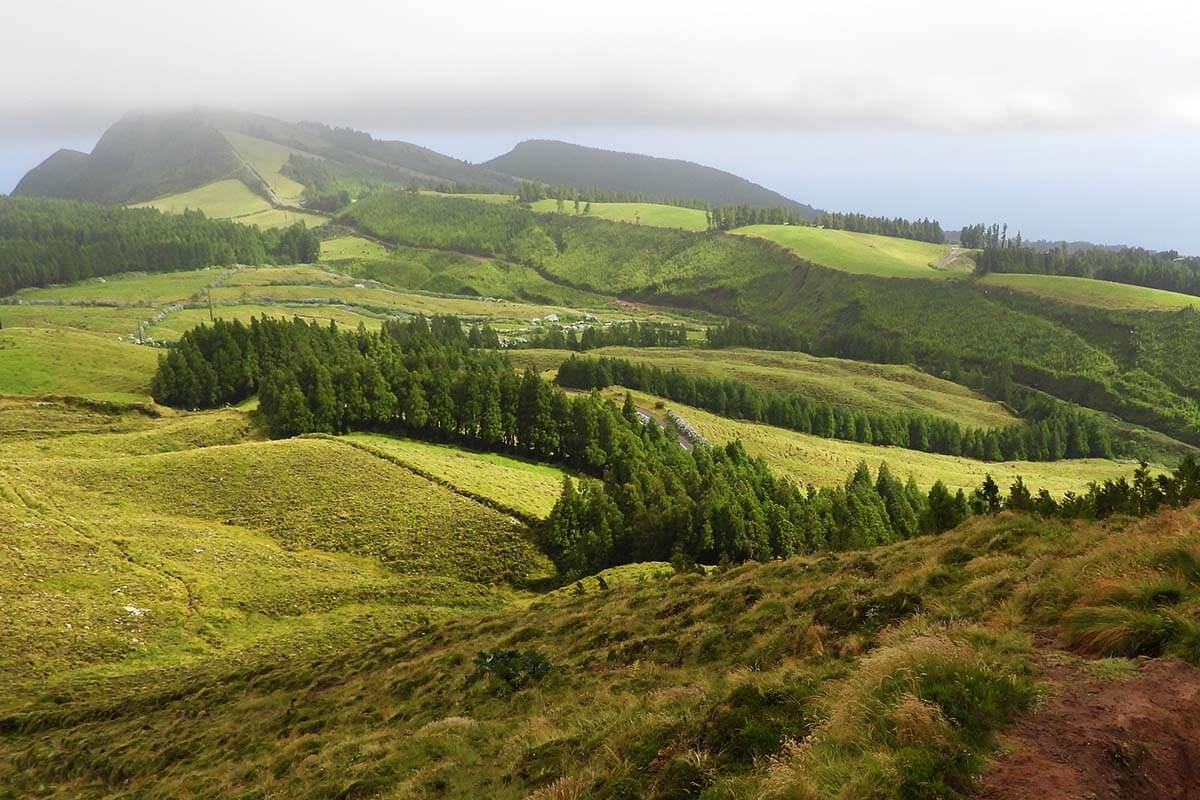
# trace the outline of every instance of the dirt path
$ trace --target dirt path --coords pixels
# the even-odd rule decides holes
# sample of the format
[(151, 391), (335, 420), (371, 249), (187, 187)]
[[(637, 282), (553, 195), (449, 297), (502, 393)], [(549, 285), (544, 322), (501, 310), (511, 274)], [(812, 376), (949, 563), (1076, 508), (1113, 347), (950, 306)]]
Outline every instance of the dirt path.
[(944, 269), (965, 252), (962, 248), (956, 245), (952, 245), (948, 253), (933, 264), (934, 269)]
[(1016, 724), (1005, 740), (1011, 751), (984, 773), (977, 800), (1200, 800), (1200, 670), (1178, 661), (1147, 661), (1133, 676), (1104, 682), (1078, 670), (1062, 670), (1049, 676), (1062, 689), (1040, 709)]

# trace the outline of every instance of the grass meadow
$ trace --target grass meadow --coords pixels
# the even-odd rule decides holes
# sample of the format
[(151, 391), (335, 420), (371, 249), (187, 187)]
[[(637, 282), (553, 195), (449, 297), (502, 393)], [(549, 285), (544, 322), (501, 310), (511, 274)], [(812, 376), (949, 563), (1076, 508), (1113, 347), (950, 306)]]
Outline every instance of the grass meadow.
[[(877, 364), (833, 358), (821, 358), (797, 352), (769, 351), (740, 348), (719, 350), (608, 347), (589, 351), (582, 355), (614, 357), (653, 364), (665, 370), (677, 370), (689, 374), (741, 380), (766, 389), (798, 392), (812, 398), (865, 410), (920, 412), (953, 419), (965, 426), (994, 427), (1016, 424), (1020, 421), (1001, 404), (978, 395), (962, 385), (932, 376), (909, 366)], [(541, 373), (555, 368), (571, 355), (563, 350), (518, 350), (511, 355), (517, 363), (529, 363)]]
[(753, 225), (735, 229), (732, 233), (763, 238), (774, 241), (803, 258), (825, 266), (849, 272), (885, 277), (941, 279), (961, 276), (974, 266), (966, 259), (957, 260), (941, 270), (933, 266), (951, 253), (950, 247), (894, 237), (804, 226), (770, 225)]
[[(1131, 475), (1136, 465), (1097, 459), (1076, 459), (1051, 462), (984, 462), (961, 457), (823, 438), (762, 424), (727, 419), (705, 411), (639, 392), (632, 392), (635, 402), (641, 407), (665, 417), (666, 409), (674, 410), (716, 446), (739, 438), (749, 455), (761, 457), (774, 469), (798, 483), (824, 486), (842, 484), (863, 460), (873, 468), (886, 461), (893, 473), (904, 478), (911, 474), (920, 486), (927, 487), (940, 480), (953, 489), (962, 488), (969, 492), (980, 485), (988, 473), (1005, 489), (1020, 475), (1033, 490), (1045, 488), (1058, 497), (1068, 491), (1080, 492), (1092, 481)], [(604, 392), (616, 400), (623, 396), (625, 390), (615, 386)]]
[(50, 677), (122, 675), (336, 636), (351, 636), (358, 625), (412, 626), (420, 621), (502, 605), (517, 594), (505, 584), (544, 573), (548, 567), (514, 519), (391, 462), (339, 441), (311, 439), (265, 442), (249, 416), (234, 410), (150, 417), (130, 411), (10, 398), (0, 400), (0, 526), (10, 534), (0, 552), (0, 589), (7, 611), (0, 619), (0, 708), (8, 686)]
[(277, 143), (226, 130), (223, 134), (237, 152), (271, 187), (280, 199), (293, 204), (299, 204), (305, 187), (294, 180), (280, 173), (280, 169), (293, 153), (314, 159), (312, 155)]
[(69, 395), (120, 402), (146, 402), (149, 398), (149, 384), (157, 365), (158, 351), (135, 344), (117, 341), (110, 336), (65, 328), (6, 328), (0, 331), (0, 394), (17, 395)]
[(549, 513), (560, 495), (564, 473), (560, 468), (492, 453), (475, 452), (450, 446), (377, 434), (353, 433), (343, 438), (384, 454), (465, 494), (480, 497), (500, 507), (512, 509), (525, 517), (544, 519)]
[(181, 213), (186, 210), (203, 210), (209, 217), (222, 218), (240, 217), (272, 209), (270, 203), (264, 198), (256, 194), (240, 180), (230, 178), (213, 182), (188, 191), (170, 195), (135, 205), (135, 207), (151, 206), (168, 213)]
[(1066, 276), (1007, 273), (990, 273), (979, 281), (984, 286), (1007, 289), (1056, 301), (1105, 309), (1124, 310), (1174, 310), (1191, 306), (1200, 307), (1200, 298), (1193, 296), (1157, 289), (1079, 277)]
[[(708, 225), (705, 211), (701, 210), (654, 203), (612, 203), (592, 202), (587, 216), (616, 222), (633, 223), (656, 227), (676, 228), (691, 231), (707, 231)], [(534, 211), (545, 213), (557, 212), (557, 201), (553, 199), (544, 199), (531, 204)], [(564, 201), (564, 214), (575, 214), (574, 201)], [(581, 200), (580, 207), (581, 211), (586, 204)]]

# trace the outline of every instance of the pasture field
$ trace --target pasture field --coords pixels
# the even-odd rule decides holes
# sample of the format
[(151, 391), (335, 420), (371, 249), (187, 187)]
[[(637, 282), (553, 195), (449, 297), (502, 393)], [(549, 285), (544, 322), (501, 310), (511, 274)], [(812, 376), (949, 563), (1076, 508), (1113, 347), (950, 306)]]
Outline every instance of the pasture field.
[(123, 337), (131, 336), (137, 333), (139, 325), (152, 316), (154, 310), (139, 306), (109, 307), (77, 305), (37, 304), (0, 304), (0, 322), (4, 327), (45, 328), (65, 327)]
[[(871, 411), (919, 412), (953, 419), (961, 425), (976, 427), (997, 427), (1019, 423), (1018, 419), (1001, 404), (986, 398), (961, 385), (928, 374), (909, 366), (878, 364), (834, 358), (821, 358), (798, 352), (770, 351), (739, 348), (708, 350), (676, 348), (643, 348), (607, 347), (584, 352), (580, 356), (613, 357), (652, 364), (664, 370), (677, 370), (686, 374), (737, 379), (766, 389), (799, 392), (811, 398)], [(554, 369), (571, 354), (564, 350), (520, 350), (513, 353), (514, 362), (531, 364), (540, 372)]]
[[(120, 337), (133, 337), (143, 323), (145, 335), (159, 341), (173, 341), (193, 326), (209, 320), (208, 293), (210, 285), (214, 316), (247, 321), (253, 316), (299, 317), (355, 327), (361, 322), (373, 327), (388, 315), (453, 314), (471, 322), (486, 321), (505, 331), (523, 331), (537, 328), (531, 321), (553, 314), (564, 320), (581, 319), (585, 312), (565, 305), (394, 289), (375, 280), (309, 265), (238, 268), (234, 270), (219, 268), (163, 273), (130, 273), (99, 280), (22, 291), (16, 298), (23, 302), (0, 305), (0, 323), (7, 327), (73, 328)], [(661, 310), (617, 305), (598, 298), (603, 305), (588, 306), (598, 319), (606, 321), (635, 318), (679, 322), (699, 331), (697, 320)], [(455, 256), (481, 272), (511, 269), (506, 265)], [(533, 280), (554, 287), (528, 268), (510, 267)], [(168, 305), (185, 306), (168, 312), (162, 320), (153, 318)], [(504, 275), (487, 278), (503, 283)]]
[(140, 305), (146, 306), (182, 303), (202, 293), (204, 289), (226, 278), (230, 270), (218, 267), (204, 269), (161, 273), (124, 273), (106, 278), (96, 278), (70, 284), (22, 290), (16, 296), (18, 300), (31, 301), (93, 302), (105, 304)]
[(386, 259), (389, 255), (389, 250), (376, 242), (361, 237), (349, 235), (326, 239), (321, 242), (321, 261), (334, 264), (344, 261), (353, 261)]
[(68, 395), (122, 402), (143, 402), (148, 400), (149, 384), (157, 364), (158, 352), (153, 349), (119, 341), (107, 335), (64, 328), (6, 328), (0, 331), (0, 394), (17, 395)]
[(773, 241), (809, 261), (848, 272), (886, 277), (941, 279), (959, 277), (973, 268), (965, 258), (943, 269), (935, 268), (935, 264), (950, 255), (950, 245), (939, 245), (894, 237), (804, 226), (776, 225), (752, 225), (732, 230), (733, 234), (755, 236)]
[(231, 410), (150, 418), (142, 414), (0, 400), (0, 526), (10, 534), (0, 553), (0, 590), (7, 612), (0, 616), (0, 687), (48, 677), (119, 675), (265, 648), (286, 650), (303, 642), (380, 631), (470, 610), (497, 608), (517, 595), (493, 584), (545, 572), (547, 565), (513, 519), (387, 461), (340, 442), (312, 439), (263, 442), (245, 414)]
[(223, 134), (237, 152), (271, 187), (278, 197), (286, 202), (299, 204), (305, 188), (302, 184), (280, 173), (280, 169), (293, 153), (312, 158), (318, 157), (277, 143), (230, 131), (222, 131)]
[[(1136, 465), (1098, 459), (1076, 459), (1051, 462), (984, 462), (966, 458), (823, 438), (762, 424), (727, 419), (705, 411), (639, 392), (631, 392), (637, 405), (665, 419), (666, 409), (673, 409), (714, 445), (721, 445), (739, 438), (750, 456), (762, 457), (772, 469), (800, 484), (825, 486), (842, 484), (863, 460), (876, 470), (880, 462), (886, 462), (893, 473), (905, 479), (911, 474), (920, 486), (928, 487), (940, 479), (951, 489), (962, 488), (968, 492), (979, 486), (987, 473), (1005, 490), (1020, 475), (1033, 490), (1045, 488), (1058, 497), (1068, 491), (1081, 492), (1090, 482), (1132, 475)], [(613, 387), (603, 393), (619, 402), (625, 392), (623, 388)]]
[(181, 213), (186, 210), (201, 210), (211, 218), (228, 219), (244, 224), (266, 228), (283, 227), (302, 221), (310, 228), (324, 224), (328, 218), (315, 213), (275, 208), (266, 200), (237, 179), (224, 179), (187, 191), (136, 204), (132, 207), (153, 207), (168, 213)]
[[(676, 228), (691, 231), (703, 231), (708, 229), (707, 214), (703, 210), (653, 203), (628, 203), (616, 202), (612, 203), (592, 202), (590, 212), (585, 215), (581, 212), (586, 203), (581, 201), (580, 206), (581, 210), (580, 215), (619, 222), (657, 227)], [(557, 201), (553, 199), (544, 199), (531, 204), (532, 210), (542, 213), (558, 213)], [(574, 201), (564, 201), (564, 214), (575, 215)]]
[(132, 207), (154, 207), (168, 213), (181, 213), (186, 210), (203, 210), (210, 218), (229, 218), (242, 217), (259, 212), (272, 210), (270, 203), (239, 180), (230, 178), (218, 181), (187, 191), (136, 204)]
[(463, 493), (483, 498), (505, 508), (510, 508), (527, 517), (546, 518), (560, 494), (565, 473), (559, 468), (497, 454), (470, 451), (450, 446), (369, 433), (352, 433), (343, 438), (395, 459), (421, 473), (429, 475)]
[(997, 287), (1062, 302), (1115, 310), (1173, 310), (1191, 306), (1200, 307), (1200, 297), (1151, 288), (1072, 276), (1044, 275), (1009, 273), (991, 273), (979, 279), (982, 286)]

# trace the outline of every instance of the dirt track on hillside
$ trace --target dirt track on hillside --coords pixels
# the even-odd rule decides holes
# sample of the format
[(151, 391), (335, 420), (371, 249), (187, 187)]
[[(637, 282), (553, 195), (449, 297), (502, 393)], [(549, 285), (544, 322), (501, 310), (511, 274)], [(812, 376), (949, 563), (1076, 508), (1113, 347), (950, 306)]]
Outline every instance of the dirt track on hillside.
[(1061, 688), (1041, 708), (1017, 723), (1004, 740), (1011, 751), (986, 770), (975, 798), (982, 800), (1200, 800), (1200, 670), (1177, 661), (1148, 661), (1131, 677), (1103, 682), (1076, 669), (1062, 669), (1047, 676)]

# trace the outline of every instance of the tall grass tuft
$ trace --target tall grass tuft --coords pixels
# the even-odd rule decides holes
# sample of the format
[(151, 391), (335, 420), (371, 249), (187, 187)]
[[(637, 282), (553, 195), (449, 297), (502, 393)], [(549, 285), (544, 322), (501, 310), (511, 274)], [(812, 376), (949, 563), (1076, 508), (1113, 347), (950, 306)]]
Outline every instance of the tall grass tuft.
[(1063, 625), (1068, 644), (1073, 648), (1093, 655), (1133, 657), (1138, 656), (1160, 656), (1180, 633), (1182, 623), (1179, 619), (1160, 611), (1138, 609), (1115, 604), (1091, 606), (1074, 609), (1065, 615)]

